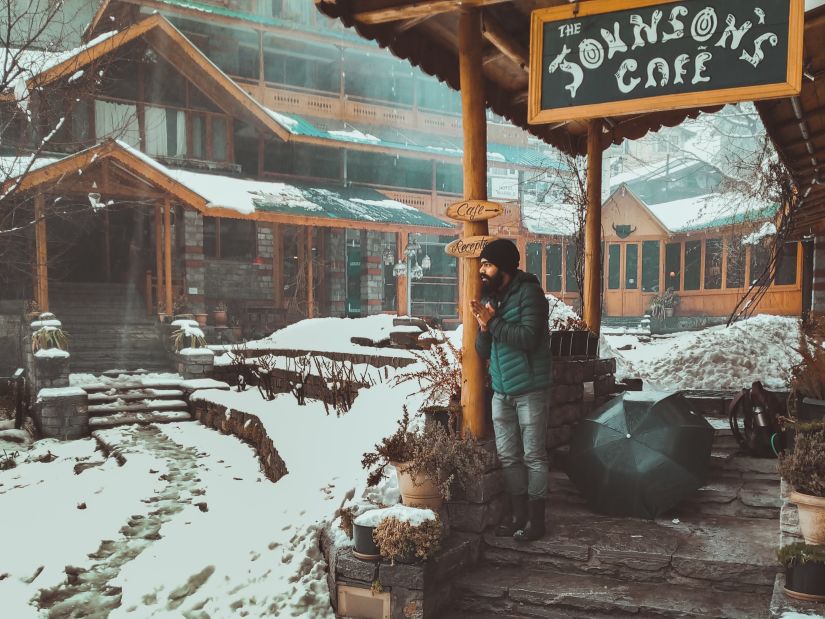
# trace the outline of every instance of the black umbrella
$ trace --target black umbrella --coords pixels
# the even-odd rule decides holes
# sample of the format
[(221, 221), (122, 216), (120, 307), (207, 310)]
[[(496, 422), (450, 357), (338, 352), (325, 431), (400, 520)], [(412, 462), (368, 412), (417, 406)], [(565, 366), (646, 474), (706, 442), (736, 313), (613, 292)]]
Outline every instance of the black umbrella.
[(693, 412), (684, 397), (679, 393), (626, 392), (598, 409), (580, 423), (571, 439), (568, 475), (594, 510), (611, 515), (654, 518), (673, 506), (706, 483), (714, 434), (712, 426), (701, 416)]

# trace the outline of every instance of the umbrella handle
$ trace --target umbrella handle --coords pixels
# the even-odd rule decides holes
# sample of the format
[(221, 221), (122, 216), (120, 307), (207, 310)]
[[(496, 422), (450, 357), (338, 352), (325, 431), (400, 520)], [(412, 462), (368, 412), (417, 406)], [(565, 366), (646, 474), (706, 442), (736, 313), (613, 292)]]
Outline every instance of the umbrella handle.
[(771, 448), (776, 456), (779, 457), (779, 453), (776, 448), (775, 444), (775, 440), (778, 436), (778, 433), (773, 433), (770, 438), (770, 444)]

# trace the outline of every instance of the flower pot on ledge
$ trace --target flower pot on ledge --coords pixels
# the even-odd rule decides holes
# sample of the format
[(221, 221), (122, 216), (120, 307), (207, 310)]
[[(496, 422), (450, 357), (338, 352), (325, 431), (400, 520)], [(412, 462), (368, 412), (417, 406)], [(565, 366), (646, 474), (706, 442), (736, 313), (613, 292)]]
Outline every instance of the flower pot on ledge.
[(223, 310), (214, 310), (212, 316), (214, 325), (218, 327), (223, 327), (227, 326), (227, 311)]
[(825, 497), (820, 497), (804, 494), (793, 490), (789, 495), (788, 499), (797, 505), (799, 513), (799, 525), (806, 544), (817, 545), (825, 544)]
[(413, 475), (409, 472), (410, 462), (393, 463), (396, 469), (403, 504), (410, 507), (428, 508), (437, 512), (443, 504), (443, 498), (437, 485), (428, 478), (420, 475)]

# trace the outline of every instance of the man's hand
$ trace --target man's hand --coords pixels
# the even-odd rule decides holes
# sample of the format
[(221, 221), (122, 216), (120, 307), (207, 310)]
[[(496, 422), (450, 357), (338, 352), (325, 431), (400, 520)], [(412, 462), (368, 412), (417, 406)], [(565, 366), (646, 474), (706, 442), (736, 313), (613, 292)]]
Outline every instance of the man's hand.
[(488, 323), (496, 314), (495, 310), (488, 302), (485, 306), (478, 301), (474, 299), (471, 302), (471, 308), (482, 332), (486, 332), (488, 327)]

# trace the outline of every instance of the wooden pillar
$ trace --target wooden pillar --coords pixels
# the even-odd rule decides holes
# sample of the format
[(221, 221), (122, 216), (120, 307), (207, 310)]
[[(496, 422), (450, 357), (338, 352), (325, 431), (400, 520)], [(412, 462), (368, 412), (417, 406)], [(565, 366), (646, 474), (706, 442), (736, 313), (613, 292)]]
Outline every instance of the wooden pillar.
[[(396, 294), (397, 306), (396, 308), (398, 316), (405, 315), (407, 306), (406, 293), (406, 278), (396, 277)], [(405, 247), (404, 236), (402, 233), (398, 232), (396, 235), (396, 251), (395, 253), (397, 257), (396, 262), (403, 262), (403, 251)]]
[(283, 255), (282, 232), (280, 223), (274, 223), (272, 228), (273, 248), (272, 246), (273, 266), (272, 279), (274, 307), (278, 309), (284, 307), (283, 298)]
[(312, 250), (313, 244), (313, 226), (307, 226), (306, 229), (305, 255), (307, 272), (306, 275), (307, 314), (307, 318), (314, 318), (315, 314), (314, 281), (314, 275), (313, 254)]
[(172, 248), (171, 217), (171, 204), (169, 198), (165, 198), (163, 208), (164, 238), (164, 275), (165, 307), (166, 313), (171, 315), (173, 311), (172, 284), (172, 260), (171, 256)]
[(155, 267), (156, 283), (155, 291), (156, 293), (156, 310), (159, 314), (163, 310), (166, 304), (161, 302), (164, 288), (163, 283), (163, 260), (162, 237), (162, 205), (156, 202), (154, 215), (155, 227), (155, 251), (156, 263)]
[[(485, 111), (484, 78), (482, 62), (482, 34), (480, 9), (462, 6), (459, 18), (459, 40), (460, 84), (463, 120), (464, 148), (463, 166), (464, 176), (464, 198), (486, 200), (487, 134)], [(462, 358), (462, 387), (463, 431), (479, 439), (486, 438), (491, 433), (485, 418), (486, 405), (484, 387), (486, 369), (475, 348), (478, 331), (478, 326), (470, 307), (470, 300), (480, 299), (481, 283), (479, 272), (480, 262), (479, 258), (464, 259), (462, 271), (463, 295), (461, 299), (463, 329)], [(463, 237), (488, 234), (487, 220), (475, 222), (463, 222)]]
[(34, 209), (35, 221), (36, 263), (35, 299), (41, 312), (49, 311), (48, 268), (47, 236), (45, 214), (45, 199), (41, 192), (35, 196)]
[(599, 334), (601, 319), (601, 224), (602, 148), (601, 142), (602, 124), (601, 119), (593, 119), (589, 121), (587, 144), (587, 209), (585, 226), (584, 261), (584, 278), (582, 294), (582, 318), (592, 332)]

